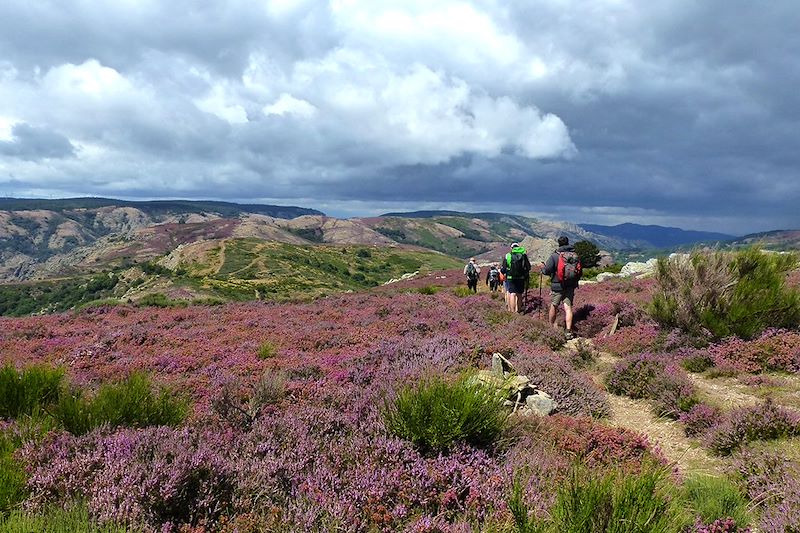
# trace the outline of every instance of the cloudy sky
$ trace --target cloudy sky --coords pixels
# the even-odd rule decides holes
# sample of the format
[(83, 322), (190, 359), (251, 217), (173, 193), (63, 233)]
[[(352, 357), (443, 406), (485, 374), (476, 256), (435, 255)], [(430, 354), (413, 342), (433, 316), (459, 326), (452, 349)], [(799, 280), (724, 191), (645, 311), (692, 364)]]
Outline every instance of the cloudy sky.
[(738, 233), (800, 226), (800, 4), (795, 0), (652, 0), (488, 0), (484, 1), (226, 0), (8, 0), (0, 3), (0, 196), (34, 197), (103, 196), (135, 199), (180, 198), (258, 201), (314, 207), (336, 216), (372, 215), (391, 210), (444, 208), (517, 212), (578, 222), (613, 223), (632, 221)]

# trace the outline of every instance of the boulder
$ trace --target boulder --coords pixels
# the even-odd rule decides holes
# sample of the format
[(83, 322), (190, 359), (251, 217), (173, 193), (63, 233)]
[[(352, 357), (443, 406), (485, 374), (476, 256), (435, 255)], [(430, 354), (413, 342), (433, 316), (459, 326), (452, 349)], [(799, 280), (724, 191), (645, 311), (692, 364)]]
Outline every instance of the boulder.
[(657, 258), (652, 258), (643, 263), (641, 262), (630, 262), (623, 266), (620, 274), (623, 276), (634, 276), (649, 275), (654, 272), (657, 264)]
[(618, 274), (616, 274), (612, 272), (603, 272), (599, 274), (595, 278), (597, 282), (602, 282), (613, 278), (622, 277)]
[(549, 416), (557, 407), (557, 403), (548, 395), (542, 391), (538, 391), (534, 394), (528, 395), (525, 400), (526, 407), (534, 414), (541, 416)]
[(505, 378), (508, 374), (513, 371), (513, 366), (502, 354), (498, 353), (494, 353), (492, 357), (492, 372), (497, 376), (501, 378)]

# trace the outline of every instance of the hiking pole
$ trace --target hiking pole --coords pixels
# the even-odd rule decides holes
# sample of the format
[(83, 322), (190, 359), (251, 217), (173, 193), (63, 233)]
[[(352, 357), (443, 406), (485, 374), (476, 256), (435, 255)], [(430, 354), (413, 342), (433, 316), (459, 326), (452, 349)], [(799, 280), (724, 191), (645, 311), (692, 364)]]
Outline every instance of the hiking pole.
[(539, 292), (539, 319), (541, 319), (542, 310), (543, 306), (542, 293), (543, 273), (544, 272), (540, 271)]

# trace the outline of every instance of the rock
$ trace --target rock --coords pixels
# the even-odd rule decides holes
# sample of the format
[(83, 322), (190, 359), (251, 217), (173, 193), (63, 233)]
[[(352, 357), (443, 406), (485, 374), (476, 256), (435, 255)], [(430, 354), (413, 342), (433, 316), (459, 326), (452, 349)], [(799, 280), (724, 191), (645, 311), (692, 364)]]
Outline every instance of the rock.
[(619, 275), (612, 272), (603, 272), (599, 274), (595, 278), (597, 282), (601, 282), (605, 281), (609, 279), (620, 277)]
[(564, 347), (566, 350), (573, 351), (578, 351), (581, 349), (594, 349), (594, 343), (589, 339), (580, 338), (576, 338), (565, 342)]
[(557, 403), (547, 395), (542, 393), (540, 390), (536, 394), (530, 395), (525, 399), (526, 407), (534, 414), (542, 416), (549, 416), (557, 407)]
[(623, 276), (634, 276), (649, 275), (654, 272), (657, 264), (657, 258), (652, 258), (643, 263), (641, 262), (630, 262), (623, 266), (620, 274)]
[(513, 366), (502, 354), (498, 353), (494, 353), (492, 357), (492, 371), (497, 377), (504, 378), (509, 373), (513, 371)]

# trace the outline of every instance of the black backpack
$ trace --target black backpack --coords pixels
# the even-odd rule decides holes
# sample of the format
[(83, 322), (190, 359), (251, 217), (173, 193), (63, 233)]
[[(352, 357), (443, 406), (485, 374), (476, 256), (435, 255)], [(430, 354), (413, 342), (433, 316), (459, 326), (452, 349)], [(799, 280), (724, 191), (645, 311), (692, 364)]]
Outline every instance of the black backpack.
[(467, 266), (467, 275), (468, 279), (472, 281), (478, 279), (478, 273), (473, 263), (469, 263)]
[(512, 279), (524, 279), (528, 277), (530, 269), (530, 264), (526, 254), (522, 253), (511, 253), (510, 256), (509, 277)]

